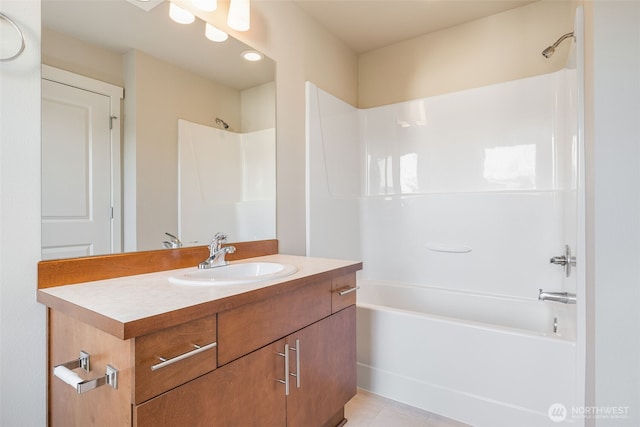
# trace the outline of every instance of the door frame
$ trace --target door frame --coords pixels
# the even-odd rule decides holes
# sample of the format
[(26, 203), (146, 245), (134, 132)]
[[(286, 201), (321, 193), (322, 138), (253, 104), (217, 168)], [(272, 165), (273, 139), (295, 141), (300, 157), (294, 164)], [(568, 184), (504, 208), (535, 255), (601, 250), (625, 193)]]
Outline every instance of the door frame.
[(42, 79), (62, 84), (109, 97), (110, 103), (111, 130), (110, 134), (111, 156), (110, 162), (111, 166), (111, 198), (110, 202), (113, 210), (111, 224), (111, 253), (120, 253), (123, 249), (122, 222), (121, 159), (121, 135), (122, 131), (121, 108), (121, 101), (124, 97), (124, 89), (114, 85), (50, 66), (42, 64)]

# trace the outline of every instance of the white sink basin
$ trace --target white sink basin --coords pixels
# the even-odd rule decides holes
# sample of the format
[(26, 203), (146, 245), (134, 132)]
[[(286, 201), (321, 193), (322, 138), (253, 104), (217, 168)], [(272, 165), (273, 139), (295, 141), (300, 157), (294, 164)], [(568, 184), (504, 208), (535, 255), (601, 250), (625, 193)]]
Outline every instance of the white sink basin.
[(249, 262), (245, 263), (236, 263), (225, 266), (199, 270), (170, 277), (169, 281), (176, 284), (202, 286), (219, 285), (229, 285), (247, 283), (262, 281), (273, 280), (290, 275), (296, 272), (297, 268), (291, 265), (271, 262)]

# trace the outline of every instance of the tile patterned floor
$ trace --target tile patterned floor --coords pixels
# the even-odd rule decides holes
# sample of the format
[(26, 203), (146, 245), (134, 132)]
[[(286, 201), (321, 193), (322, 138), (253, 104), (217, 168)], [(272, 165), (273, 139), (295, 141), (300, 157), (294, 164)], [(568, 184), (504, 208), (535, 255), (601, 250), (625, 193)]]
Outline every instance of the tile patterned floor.
[(345, 417), (349, 420), (345, 427), (461, 427), (470, 427), (466, 424), (456, 421), (416, 408), (373, 394), (363, 390), (358, 390), (358, 394), (345, 406)]

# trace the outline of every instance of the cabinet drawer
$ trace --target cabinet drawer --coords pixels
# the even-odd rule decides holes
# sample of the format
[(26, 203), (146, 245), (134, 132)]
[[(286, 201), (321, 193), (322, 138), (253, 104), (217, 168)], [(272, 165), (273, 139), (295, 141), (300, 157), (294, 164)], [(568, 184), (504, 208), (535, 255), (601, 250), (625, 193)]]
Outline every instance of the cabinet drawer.
[(335, 313), (347, 307), (356, 303), (356, 272), (337, 277), (332, 280), (332, 313)]
[(331, 280), (328, 279), (312, 283), (295, 291), (239, 307), (219, 314), (218, 340), (219, 344), (218, 352), (219, 364), (222, 365), (283, 337), (331, 314)]
[(216, 316), (197, 320), (140, 337), (135, 339), (135, 403), (140, 403), (163, 392), (193, 379), (216, 368), (217, 364), (216, 337)]

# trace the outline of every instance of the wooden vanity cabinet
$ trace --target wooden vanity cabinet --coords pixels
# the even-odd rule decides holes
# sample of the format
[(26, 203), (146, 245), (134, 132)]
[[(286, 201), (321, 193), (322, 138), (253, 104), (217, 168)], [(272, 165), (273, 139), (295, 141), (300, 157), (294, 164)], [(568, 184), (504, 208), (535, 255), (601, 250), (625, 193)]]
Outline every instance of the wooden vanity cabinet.
[[(134, 426), (176, 426), (180, 425), (218, 427), (240, 426), (291, 427), (312, 427), (335, 426), (343, 420), (343, 407), (356, 393), (355, 306), (351, 306), (236, 360), (188, 383), (134, 408)], [(285, 368), (284, 353), (286, 344), (300, 352), (299, 365), (294, 351), (289, 350), (289, 395), (284, 388)], [(297, 378), (290, 374), (300, 375), (300, 387), (296, 383)]]
[[(355, 272), (362, 264), (329, 260), (312, 261), (301, 257), (295, 259), (306, 273), (295, 278), (224, 299), (194, 304), (183, 309), (124, 324), (78, 305), (54, 290), (39, 290), (39, 300), (48, 304), (49, 348), (49, 424), (55, 427), (72, 425), (156, 427), (160, 426), (279, 427), (333, 427), (344, 423), (344, 406), (356, 393), (356, 343)], [(77, 359), (82, 349), (91, 355), (91, 371), (73, 370), (85, 380), (103, 376), (108, 363), (118, 370), (117, 388), (103, 386), (81, 394), (53, 374), (53, 366)], [(80, 290), (92, 296), (96, 288), (90, 283)], [(126, 295), (114, 293), (114, 301), (125, 301)], [(101, 283), (95, 295), (108, 295)], [(68, 270), (73, 271), (77, 266), (71, 262)]]

